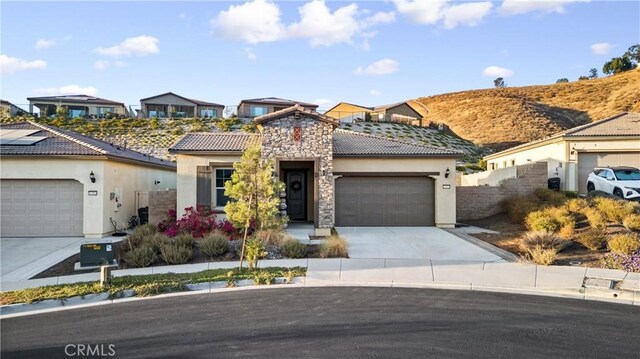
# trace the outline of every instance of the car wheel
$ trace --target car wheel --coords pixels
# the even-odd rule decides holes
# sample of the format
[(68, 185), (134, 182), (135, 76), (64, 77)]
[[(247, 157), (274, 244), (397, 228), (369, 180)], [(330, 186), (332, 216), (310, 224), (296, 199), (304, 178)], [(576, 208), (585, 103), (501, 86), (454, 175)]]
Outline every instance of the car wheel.
[(613, 192), (613, 195), (616, 197), (620, 198), (624, 198), (622, 190), (618, 189), (620, 188), (615, 188)]
[(590, 192), (591, 192), (595, 191), (595, 187), (593, 183), (589, 182), (587, 185), (587, 191)]

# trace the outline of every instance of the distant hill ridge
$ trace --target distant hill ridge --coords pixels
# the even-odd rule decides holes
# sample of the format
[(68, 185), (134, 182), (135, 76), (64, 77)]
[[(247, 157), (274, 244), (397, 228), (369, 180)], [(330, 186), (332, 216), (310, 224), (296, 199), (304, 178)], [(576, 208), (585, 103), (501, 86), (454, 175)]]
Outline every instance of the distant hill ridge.
[(412, 100), (427, 105), (429, 114), (420, 106), (414, 106), (429, 121), (447, 124), (458, 136), (480, 145), (499, 150), (519, 144), (543, 138), (566, 129), (594, 121), (600, 120), (625, 111), (640, 112), (640, 68), (609, 77), (558, 84), (473, 90), (423, 97)]

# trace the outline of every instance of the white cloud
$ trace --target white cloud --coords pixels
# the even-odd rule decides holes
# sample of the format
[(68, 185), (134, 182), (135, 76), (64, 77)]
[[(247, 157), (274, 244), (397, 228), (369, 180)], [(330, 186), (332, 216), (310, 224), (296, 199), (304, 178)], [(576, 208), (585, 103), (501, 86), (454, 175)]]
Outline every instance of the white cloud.
[(145, 56), (151, 54), (155, 54), (159, 52), (158, 41), (160, 40), (152, 36), (142, 35), (136, 37), (128, 38), (119, 44), (108, 48), (99, 47), (93, 50), (95, 52), (107, 56), (117, 57), (128, 56)]
[(29, 61), (0, 54), (0, 72), (4, 74), (8, 74), (16, 72), (25, 70), (38, 69), (43, 69), (47, 67), (47, 63), (43, 60), (39, 60)]
[(109, 61), (103, 60), (99, 60), (94, 63), (93, 67), (98, 70), (103, 71), (101, 70), (106, 70), (110, 65)]
[(298, 8), (299, 20), (286, 25), (282, 20), (279, 6), (271, 0), (252, 0), (239, 5), (232, 5), (226, 10), (222, 11), (210, 21), (216, 35), (222, 38), (254, 44), (262, 42), (272, 42), (295, 38), (308, 39), (312, 47), (327, 46), (342, 43), (354, 44), (354, 38), (360, 37), (364, 38), (364, 47), (368, 47), (367, 36), (372, 33), (366, 31), (374, 26), (395, 21), (395, 12), (379, 12), (367, 17), (370, 12), (366, 10), (359, 10), (358, 5), (354, 3), (340, 7), (333, 11), (329, 8), (324, 0), (313, 0), (304, 4)]
[(184, 19), (186, 18), (186, 14), (184, 13), (180, 13), (178, 16), (179, 19)]
[(302, 6), (298, 9), (300, 16), (300, 21), (289, 26), (288, 31), (291, 37), (296, 37), (309, 38), (311, 46), (315, 47), (320, 46), (329, 46), (338, 43), (350, 43), (354, 35), (360, 30), (360, 26), (355, 17), (357, 13), (358, 7), (355, 3), (340, 8), (332, 13), (323, 0), (314, 0)]
[(254, 61), (258, 58), (251, 48), (245, 48), (244, 50), (246, 55), (249, 60)]
[(371, 64), (365, 68), (361, 67), (361, 66), (355, 69), (354, 72), (357, 75), (363, 74), (370, 75), (384, 75), (393, 73), (399, 71), (399, 65), (397, 61), (390, 59), (382, 59)]
[(471, 3), (465, 3), (445, 8), (443, 12), (444, 20), (444, 27), (448, 29), (455, 28), (458, 24), (462, 24), (470, 26), (476, 26), (483, 18), (489, 14), (493, 6), (492, 2), (475, 2)]
[(608, 53), (611, 49), (615, 47), (616, 46), (608, 43), (595, 43), (590, 46), (592, 52), (597, 55), (604, 55)]
[(382, 93), (380, 91), (375, 89), (371, 89), (369, 92), (370, 95), (374, 96), (378, 96)]
[(98, 92), (96, 88), (90, 86), (86, 87), (82, 87), (74, 84), (75, 85), (69, 85), (57, 88), (39, 88), (34, 90), (34, 92), (40, 95), (46, 95), (50, 96), (59, 95), (75, 95), (82, 94), (91, 96), (95, 96)]
[(514, 71), (502, 67), (496, 66), (490, 66), (486, 68), (485, 68), (483, 72), (483, 76), (488, 77), (501, 77), (506, 78), (510, 77), (514, 75)]
[(328, 99), (324, 98), (319, 98), (312, 102), (320, 106), (326, 105), (330, 103), (332, 103), (332, 101)]
[(37, 40), (35, 45), (34, 46), (35, 49), (44, 49), (49, 48), (55, 45), (56, 44), (56, 40), (54, 39), (40, 39), (38, 40)]
[(215, 18), (211, 20), (211, 24), (215, 29), (216, 33), (223, 38), (231, 40), (238, 40), (253, 44), (263, 42), (270, 42), (279, 40), (285, 37), (286, 33), (285, 28), (280, 19), (281, 15), (279, 7), (274, 3), (268, 0), (256, 0), (240, 5), (232, 5), (226, 10), (219, 13)]
[(516, 15), (531, 12), (554, 13), (565, 13), (565, 5), (576, 2), (587, 2), (590, 0), (504, 0), (499, 10), (500, 13), (504, 15)]
[(454, 28), (460, 24), (471, 26), (477, 25), (482, 19), (488, 15), (493, 7), (491, 1), (463, 3), (459, 5), (449, 5), (449, 0), (434, 0), (430, 1), (418, 0), (393, 0), (397, 11), (407, 17), (412, 21), (419, 24), (430, 25), (435, 25), (443, 21), (445, 28), (450, 29)]

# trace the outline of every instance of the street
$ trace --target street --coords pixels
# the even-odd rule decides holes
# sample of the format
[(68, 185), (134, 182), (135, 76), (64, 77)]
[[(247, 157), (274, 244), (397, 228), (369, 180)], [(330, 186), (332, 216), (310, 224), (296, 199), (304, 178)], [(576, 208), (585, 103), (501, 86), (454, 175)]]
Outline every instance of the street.
[(312, 357), (341, 358), (367, 357), (524, 358), (632, 358), (640, 352), (640, 307), (634, 306), (568, 299), (483, 292), (395, 288), (322, 288), (265, 289), (153, 299), (6, 319), (1, 321), (2, 358), (51, 358), (84, 357), (149, 358), (163, 357), (176, 358), (260, 357), (265, 358), (289, 358)]

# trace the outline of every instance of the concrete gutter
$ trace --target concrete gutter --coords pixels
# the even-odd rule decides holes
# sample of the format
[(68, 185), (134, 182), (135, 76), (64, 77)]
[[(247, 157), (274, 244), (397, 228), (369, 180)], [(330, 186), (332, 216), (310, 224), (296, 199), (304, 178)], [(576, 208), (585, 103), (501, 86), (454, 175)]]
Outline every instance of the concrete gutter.
[[(329, 259), (265, 260), (260, 262), (260, 267), (291, 267), (298, 266), (307, 268), (307, 277), (297, 279), (296, 283), (273, 286), (250, 286), (242, 289), (287, 288), (294, 286), (314, 287), (335, 286), (366, 286), (447, 289), (512, 293), (604, 301), (623, 304), (640, 305), (640, 273), (630, 273), (625, 271), (582, 267), (554, 266), (541, 266), (532, 264), (512, 263), (444, 261), (412, 259), (352, 259), (335, 258)], [(1, 317), (19, 312), (38, 313), (45, 311), (82, 307), (92, 303), (99, 305), (121, 302), (125, 299), (110, 299), (102, 293), (88, 296), (44, 303), (22, 304), (0, 307)], [(168, 273), (186, 273), (218, 268), (235, 268), (237, 262), (211, 262), (191, 265), (156, 267), (114, 271), (114, 276)], [(220, 284), (206, 284), (192, 285), (191, 292), (169, 294), (174, 295), (186, 295), (196, 293), (214, 293), (231, 290)], [(98, 280), (98, 272), (81, 275), (51, 278), (49, 284), (57, 284)], [(41, 279), (12, 284), (16, 288), (27, 288), (45, 285)], [(148, 299), (132, 297), (125, 300), (135, 300)], [(242, 285), (252, 285), (249, 280)], [(150, 298), (159, 298), (167, 295), (162, 295)], [(23, 306), (17, 311), (16, 306)]]

